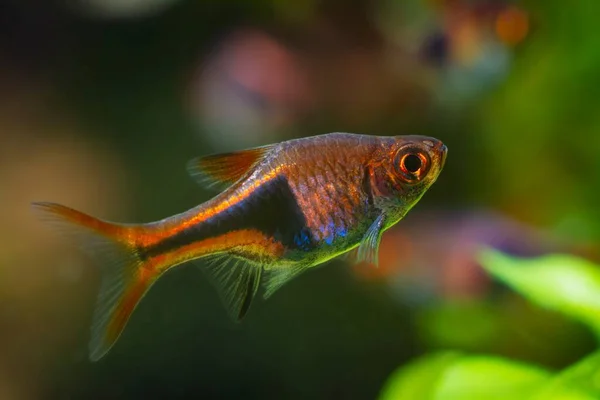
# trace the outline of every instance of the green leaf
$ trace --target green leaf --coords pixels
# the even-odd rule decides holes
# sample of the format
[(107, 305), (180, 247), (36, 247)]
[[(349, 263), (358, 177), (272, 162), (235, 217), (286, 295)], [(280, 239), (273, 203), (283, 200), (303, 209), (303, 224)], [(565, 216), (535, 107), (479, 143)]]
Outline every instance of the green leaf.
[(421, 399), (434, 398), (437, 383), (448, 368), (459, 359), (463, 356), (458, 353), (450, 352), (446, 352), (423, 357), (409, 364), (398, 369), (389, 377), (380, 394), (380, 400)]
[(600, 268), (594, 264), (584, 259), (569, 255), (551, 255), (535, 258), (526, 259), (513, 257), (491, 249), (487, 249), (480, 253), (479, 260), (485, 269), (496, 278), (502, 281), (531, 301), (545, 307), (565, 314), (586, 323), (600, 335)]
[(550, 380), (550, 373), (540, 368), (495, 357), (483, 356), (463, 356), (457, 353), (440, 353), (425, 357), (397, 370), (389, 379), (381, 393), (380, 400), (427, 399), (451, 399), (455, 400), (484, 398), (492, 400), (508, 398), (512, 400), (527, 399), (543, 385)]
[(600, 351), (598, 351), (579, 362), (567, 368), (557, 375), (541, 390), (531, 399), (536, 400), (590, 400), (600, 398)]
[(448, 369), (438, 387), (435, 399), (485, 399), (489, 400), (500, 399), (508, 399), (515, 400), (528, 398), (550, 379), (550, 373), (543, 369), (522, 363), (489, 356), (473, 356), (464, 358)]

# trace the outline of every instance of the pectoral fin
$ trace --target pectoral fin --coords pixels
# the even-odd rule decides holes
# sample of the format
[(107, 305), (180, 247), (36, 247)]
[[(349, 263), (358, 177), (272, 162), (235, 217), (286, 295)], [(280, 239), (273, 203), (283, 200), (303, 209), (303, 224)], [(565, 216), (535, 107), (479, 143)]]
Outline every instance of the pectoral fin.
[(188, 173), (200, 184), (204, 186), (209, 187), (216, 185), (229, 186), (241, 178), (251, 170), (258, 163), (263, 160), (266, 155), (272, 149), (273, 145), (266, 146), (229, 153), (217, 154), (195, 158), (189, 161), (187, 167)]
[(385, 214), (381, 214), (372, 224), (367, 231), (356, 251), (355, 262), (360, 263), (364, 262), (378, 267), (378, 251), (380, 240), (382, 235), (385, 218)]
[(358, 258), (358, 251), (359, 247), (356, 247), (351, 250), (343, 254), (340, 258), (350, 264), (358, 264), (357, 260)]

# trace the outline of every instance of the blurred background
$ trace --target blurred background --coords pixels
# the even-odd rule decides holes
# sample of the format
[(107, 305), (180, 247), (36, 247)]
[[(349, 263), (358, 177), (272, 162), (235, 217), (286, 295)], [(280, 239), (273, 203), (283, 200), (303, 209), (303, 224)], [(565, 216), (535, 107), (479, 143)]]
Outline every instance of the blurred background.
[[(575, 254), (598, 261), (597, 243), (600, 239), (600, 95), (600, 36), (597, 24), (600, 2), (574, 1), (421, 0), (196, 1), (192, 0), (1, 0), (0, 11), (0, 399), (69, 399), (208, 398), (373, 399), (393, 369), (435, 349), (452, 349), (501, 355), (558, 370), (595, 348), (595, 339), (586, 327), (530, 303), (485, 276), (474, 255), (481, 244), (512, 254), (530, 256), (559, 252)], [(198, 186), (186, 175), (185, 162), (192, 157), (335, 131), (388, 135), (419, 134), (435, 136), (447, 144), (450, 153), (442, 176), (407, 217), (383, 237), (380, 269), (347, 265), (338, 260), (298, 277), (268, 301), (255, 303), (243, 325), (230, 323), (215, 291), (198, 268), (186, 267), (163, 277), (138, 307), (120, 340), (106, 358), (92, 365), (87, 359), (88, 334), (99, 278), (95, 264), (32, 217), (28, 203), (41, 200), (60, 202), (105, 219), (128, 222), (157, 220), (190, 208), (216, 194)]]

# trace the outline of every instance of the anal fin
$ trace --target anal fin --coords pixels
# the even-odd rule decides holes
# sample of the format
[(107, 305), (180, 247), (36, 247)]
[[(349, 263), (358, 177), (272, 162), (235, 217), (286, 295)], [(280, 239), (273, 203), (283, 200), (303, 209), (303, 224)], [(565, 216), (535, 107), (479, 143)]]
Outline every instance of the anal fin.
[(254, 265), (242, 260), (227, 256), (219, 256), (200, 267), (209, 277), (214, 286), (216, 287), (222, 300), (225, 305), (230, 316), (235, 321), (241, 321), (247, 313), (258, 290), (261, 279), (262, 267)]
[(284, 267), (276, 268), (265, 270), (264, 275), (265, 284), (264, 282), (265, 290), (263, 297), (264, 299), (268, 299), (270, 297), (279, 289), (284, 285), (293, 279), (306, 270), (305, 267), (296, 266), (294, 267)]

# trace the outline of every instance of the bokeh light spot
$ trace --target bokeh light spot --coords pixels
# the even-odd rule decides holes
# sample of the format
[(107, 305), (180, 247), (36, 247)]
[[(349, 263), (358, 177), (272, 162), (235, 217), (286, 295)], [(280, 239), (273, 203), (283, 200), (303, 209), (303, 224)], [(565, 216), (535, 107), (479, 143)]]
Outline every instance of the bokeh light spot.
[(499, 39), (505, 44), (513, 46), (522, 42), (529, 32), (529, 18), (526, 12), (516, 7), (510, 7), (498, 14), (495, 24), (496, 33)]

